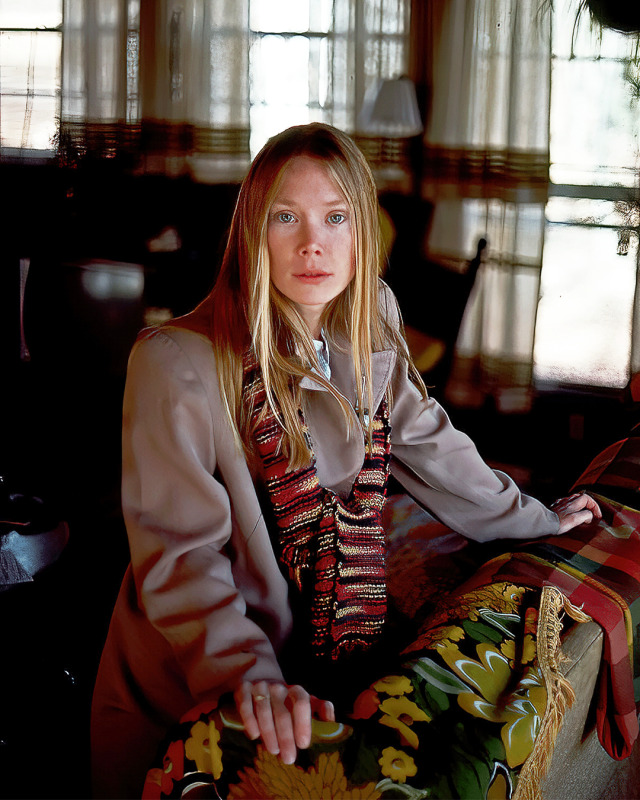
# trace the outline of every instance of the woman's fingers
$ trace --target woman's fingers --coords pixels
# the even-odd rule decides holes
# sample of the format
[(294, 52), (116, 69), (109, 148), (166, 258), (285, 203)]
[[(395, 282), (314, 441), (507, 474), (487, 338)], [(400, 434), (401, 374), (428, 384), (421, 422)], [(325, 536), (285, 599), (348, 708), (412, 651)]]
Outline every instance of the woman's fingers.
[(307, 748), (311, 740), (312, 713), (325, 721), (332, 721), (334, 717), (333, 705), (327, 701), (322, 701), (310, 696), (300, 685), (289, 686), (283, 683), (260, 681), (255, 683), (243, 682), (235, 691), (234, 698), (248, 736), (252, 739), (260, 738), (268, 751), (275, 755), (279, 754), (285, 763), (292, 763), (296, 760), (297, 750)]
[(552, 509), (570, 510), (575, 511), (587, 508), (593, 512), (595, 516), (601, 517), (601, 512), (597, 503), (591, 496), (584, 492), (579, 492), (566, 497), (560, 498), (550, 505)]
[(600, 519), (602, 518), (602, 512), (599, 506), (595, 500), (591, 496), (587, 495), (582, 495), (587, 498), (587, 506), (592, 512), (595, 518)]
[(291, 710), (291, 714), (296, 747), (302, 749), (309, 747), (311, 739), (312, 713), (312, 707), (310, 695), (300, 686), (294, 685), (289, 687), (288, 692), (288, 706)]
[(600, 519), (602, 516), (602, 512), (595, 500), (586, 493), (576, 493), (564, 498), (562, 498), (554, 502), (551, 507), (559, 517), (560, 522), (559, 533), (563, 533), (579, 525), (590, 522), (593, 518)]
[(276, 756), (280, 752), (280, 748), (273, 714), (272, 701), (272, 689), (274, 685), (263, 681), (253, 683), (245, 681), (234, 691), (234, 697), (238, 711), (241, 717), (247, 736), (253, 740), (260, 738), (268, 751)]
[(272, 705), (273, 718), (278, 745), (278, 751), (284, 763), (291, 764), (295, 762), (298, 743), (294, 730), (295, 722), (290, 706), (289, 698), (290, 694), (290, 688), (284, 684), (272, 684)]
[(593, 518), (593, 515), (590, 511), (584, 510), (578, 512), (563, 514), (559, 514), (560, 522), (558, 533), (562, 534), (582, 524), (590, 522)]
[[(256, 739), (261, 737), (261, 731), (258, 719), (258, 709), (263, 703), (268, 703), (270, 708), (270, 694), (268, 685), (265, 681), (254, 684), (248, 681), (243, 681), (234, 692), (234, 698), (237, 709), (241, 717), (247, 736), (252, 739)], [(262, 712), (264, 717), (264, 708)]]
[(310, 696), (311, 704), (311, 709), (313, 716), (318, 718), (320, 720), (328, 722), (335, 722), (335, 713), (333, 703), (316, 698), (318, 697)]
[(269, 684), (265, 682), (259, 682), (253, 686), (252, 695), (254, 712), (258, 725), (260, 738), (268, 751), (275, 755), (281, 753), (281, 748), (275, 718), (277, 711), (277, 698), (274, 689), (279, 684)]

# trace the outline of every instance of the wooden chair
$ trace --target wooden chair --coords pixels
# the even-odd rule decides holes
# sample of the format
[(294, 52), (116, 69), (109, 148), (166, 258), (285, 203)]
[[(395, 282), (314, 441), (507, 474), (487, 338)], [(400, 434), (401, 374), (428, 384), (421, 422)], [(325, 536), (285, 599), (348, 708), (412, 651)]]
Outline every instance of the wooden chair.
[(455, 347), (465, 310), (479, 270), (487, 243), (485, 238), (479, 239), (474, 257), (468, 262), (463, 272), (447, 264), (424, 257), (423, 244), (427, 236), (433, 210), (432, 203), (408, 196), (388, 194), (380, 196), (380, 204), (392, 228), (388, 235), (389, 263), (385, 278), (395, 293), (402, 312), (409, 348), (417, 368), (429, 384), (443, 389), (449, 376), (455, 352)]

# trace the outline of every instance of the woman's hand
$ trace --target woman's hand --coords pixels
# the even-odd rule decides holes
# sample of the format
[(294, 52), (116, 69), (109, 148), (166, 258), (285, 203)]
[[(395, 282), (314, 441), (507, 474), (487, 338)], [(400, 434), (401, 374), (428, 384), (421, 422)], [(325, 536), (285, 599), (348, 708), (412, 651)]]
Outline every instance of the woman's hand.
[(558, 516), (560, 520), (559, 534), (564, 533), (581, 524), (590, 522), (594, 519), (602, 519), (602, 513), (598, 505), (594, 499), (587, 494), (583, 493), (577, 493), (558, 500), (551, 504), (551, 508)]
[(247, 735), (252, 739), (261, 738), (264, 745), (271, 754), (280, 754), (283, 763), (294, 764), (298, 748), (303, 749), (309, 747), (311, 740), (311, 721), (313, 715), (323, 721), (334, 721), (334, 709), (331, 702), (322, 700), (310, 695), (300, 686), (281, 683), (262, 681), (253, 682), (245, 681), (234, 692), (235, 703), (244, 725)]

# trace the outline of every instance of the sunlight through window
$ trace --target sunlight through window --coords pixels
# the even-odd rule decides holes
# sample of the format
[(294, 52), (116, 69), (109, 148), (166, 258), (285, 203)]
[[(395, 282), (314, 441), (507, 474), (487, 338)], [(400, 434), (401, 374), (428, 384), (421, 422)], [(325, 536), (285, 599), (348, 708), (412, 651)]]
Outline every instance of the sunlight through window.
[(554, 12), (554, 24), (550, 130), (551, 164), (551, 198), (547, 205), (541, 293), (536, 326), (534, 375), (537, 381), (620, 388), (626, 385), (633, 369), (632, 338), (637, 267), (640, 206), (638, 201), (639, 71), (633, 63), (634, 43), (627, 37), (611, 30), (591, 31), (586, 14), (578, 26), (572, 42), (576, 3), (558, 4)]
[(62, 38), (60, 27), (62, 20), (62, 0), (33, 0), (29, 4), (17, 3), (13, 0), (0, 0), (0, 58), (2, 65), (0, 76), (0, 145), (17, 151), (30, 150), (47, 151), (52, 149), (52, 142), (56, 134), (60, 99), (60, 69)]
[(252, 34), (252, 43), (250, 52), (251, 134), (251, 149), (254, 156), (268, 137), (289, 126), (323, 119), (322, 112), (327, 100), (328, 59), (331, 55), (332, 3), (325, 1), (285, 0), (281, 2), (270, 0), (250, 0), (250, 23)]

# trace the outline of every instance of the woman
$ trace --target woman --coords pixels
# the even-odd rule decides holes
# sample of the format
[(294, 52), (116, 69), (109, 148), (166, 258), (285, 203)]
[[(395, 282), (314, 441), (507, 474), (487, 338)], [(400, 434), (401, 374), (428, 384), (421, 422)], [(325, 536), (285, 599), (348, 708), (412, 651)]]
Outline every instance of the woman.
[(124, 403), (123, 504), (132, 557), (115, 609), (95, 688), (92, 738), (97, 793), (109, 797), (138, 796), (146, 770), (167, 728), (197, 703), (232, 696), (247, 733), (289, 764), (309, 742), (312, 716), (332, 720), (331, 672), (378, 662), (392, 642), (386, 610), (382, 509), (389, 475), (447, 525), (476, 541), (502, 537), (528, 538), (563, 532), (600, 514), (595, 502), (583, 494), (561, 502), (553, 512), (520, 491), (506, 475), (488, 469), (467, 437), (453, 428), (441, 408), (427, 394), (407, 355), (394, 298), (378, 277), (383, 261), (375, 184), (362, 155), (346, 134), (323, 124), (292, 127), (270, 140), (256, 158), (241, 188), (220, 276), (210, 296), (192, 314), (142, 335), (131, 356)]

